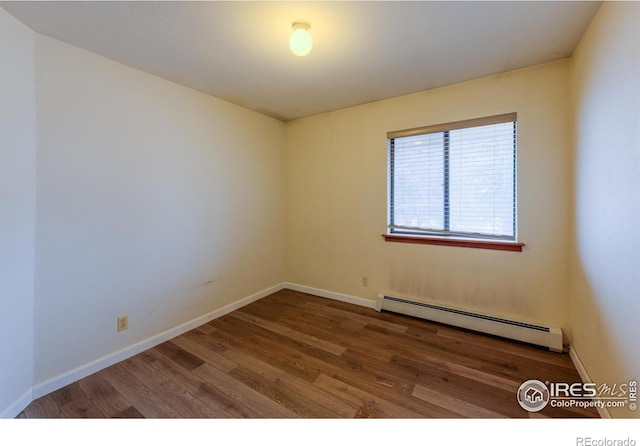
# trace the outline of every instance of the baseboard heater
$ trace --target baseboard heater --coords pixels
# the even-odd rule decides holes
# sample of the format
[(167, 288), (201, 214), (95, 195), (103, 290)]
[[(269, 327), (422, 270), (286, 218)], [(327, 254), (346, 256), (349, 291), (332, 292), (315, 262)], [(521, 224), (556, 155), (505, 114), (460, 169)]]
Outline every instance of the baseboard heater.
[(376, 308), (379, 312), (383, 310), (407, 315), (497, 336), (542, 346), (547, 347), (552, 351), (563, 352), (563, 337), (561, 328), (552, 328), (516, 321), (491, 316), (442, 306), (429, 303), (381, 294), (377, 295)]

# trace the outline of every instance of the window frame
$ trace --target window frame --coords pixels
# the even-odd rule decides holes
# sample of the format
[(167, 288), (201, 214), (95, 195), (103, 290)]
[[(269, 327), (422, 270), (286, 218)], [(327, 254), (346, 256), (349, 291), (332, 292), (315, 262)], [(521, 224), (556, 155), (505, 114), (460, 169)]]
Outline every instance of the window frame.
[[(397, 242), (490, 249), (521, 252), (525, 244), (518, 241), (517, 222), (517, 113), (510, 113), (485, 117), (395, 131), (387, 132), (387, 157), (388, 161), (387, 172), (387, 230), (383, 237), (387, 242)], [(392, 224), (393, 220), (393, 207), (394, 179), (392, 151), (395, 139), (405, 137), (437, 133), (442, 133), (445, 141), (450, 131), (496, 124), (500, 124), (514, 122), (514, 165), (513, 196), (513, 238), (498, 236), (474, 234), (450, 233), (446, 231), (433, 230), (433, 232), (407, 229), (394, 231)], [(445, 190), (449, 188), (449, 170), (443, 165), (445, 184)], [(445, 217), (447, 204), (445, 201), (443, 210)], [(442, 144), (446, 151), (446, 141)], [(448, 227), (444, 221), (442, 227)]]

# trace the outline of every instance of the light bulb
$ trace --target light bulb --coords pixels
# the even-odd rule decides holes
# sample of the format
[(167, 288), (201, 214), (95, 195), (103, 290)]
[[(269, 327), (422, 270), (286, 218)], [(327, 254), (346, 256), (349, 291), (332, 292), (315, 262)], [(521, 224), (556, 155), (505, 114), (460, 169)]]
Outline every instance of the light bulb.
[(309, 32), (310, 26), (308, 22), (304, 21), (295, 21), (292, 26), (293, 30), (289, 42), (291, 50), (296, 56), (305, 56), (311, 51), (313, 43)]

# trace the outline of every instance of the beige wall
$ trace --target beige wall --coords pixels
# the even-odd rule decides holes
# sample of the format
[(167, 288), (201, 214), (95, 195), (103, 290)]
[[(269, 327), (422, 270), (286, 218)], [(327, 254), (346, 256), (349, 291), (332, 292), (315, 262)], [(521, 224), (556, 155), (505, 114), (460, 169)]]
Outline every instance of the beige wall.
[[(593, 380), (599, 383), (621, 384), (631, 379), (640, 380), (640, 263), (640, 26), (640, 2), (607, 2), (602, 7), (575, 52), (572, 67), (573, 103), (575, 118), (575, 241), (572, 274), (573, 290), (570, 311), (574, 347)], [(613, 417), (640, 417), (639, 411), (633, 413), (626, 409), (611, 410)]]
[[(285, 124), (273, 119), (136, 70), (39, 34), (36, 38), (37, 134), (38, 139), (35, 307), (35, 381), (36, 385), (284, 281), (284, 183)], [(129, 330), (116, 333), (117, 315), (129, 314)]]
[[(287, 151), (287, 277), (290, 282), (370, 299), (382, 290), (502, 316), (567, 328), (570, 203), (570, 156), (569, 61), (561, 61), (294, 121), (289, 124)], [(522, 253), (384, 242), (381, 236), (386, 230), (387, 213), (386, 132), (390, 131), (498, 114), (518, 112), (518, 193), (519, 239), (527, 245)], [(361, 286), (361, 275), (369, 275), (369, 287)]]
[(33, 364), (34, 251), (34, 236), (36, 205), (35, 174), (36, 143), (35, 134), (35, 104), (33, 36), (31, 31), (0, 8), (0, 418), (12, 415), (30, 401)]

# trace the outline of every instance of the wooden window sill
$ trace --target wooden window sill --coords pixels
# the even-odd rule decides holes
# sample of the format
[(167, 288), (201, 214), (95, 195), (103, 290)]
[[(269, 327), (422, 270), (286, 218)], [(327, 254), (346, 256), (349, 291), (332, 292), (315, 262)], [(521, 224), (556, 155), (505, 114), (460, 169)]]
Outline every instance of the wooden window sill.
[(393, 242), (419, 244), (424, 244), (472, 248), (486, 249), (507, 251), (520, 252), (525, 244), (516, 242), (508, 242), (481, 240), (461, 239), (420, 236), (414, 236), (391, 234), (382, 234), (386, 242)]

